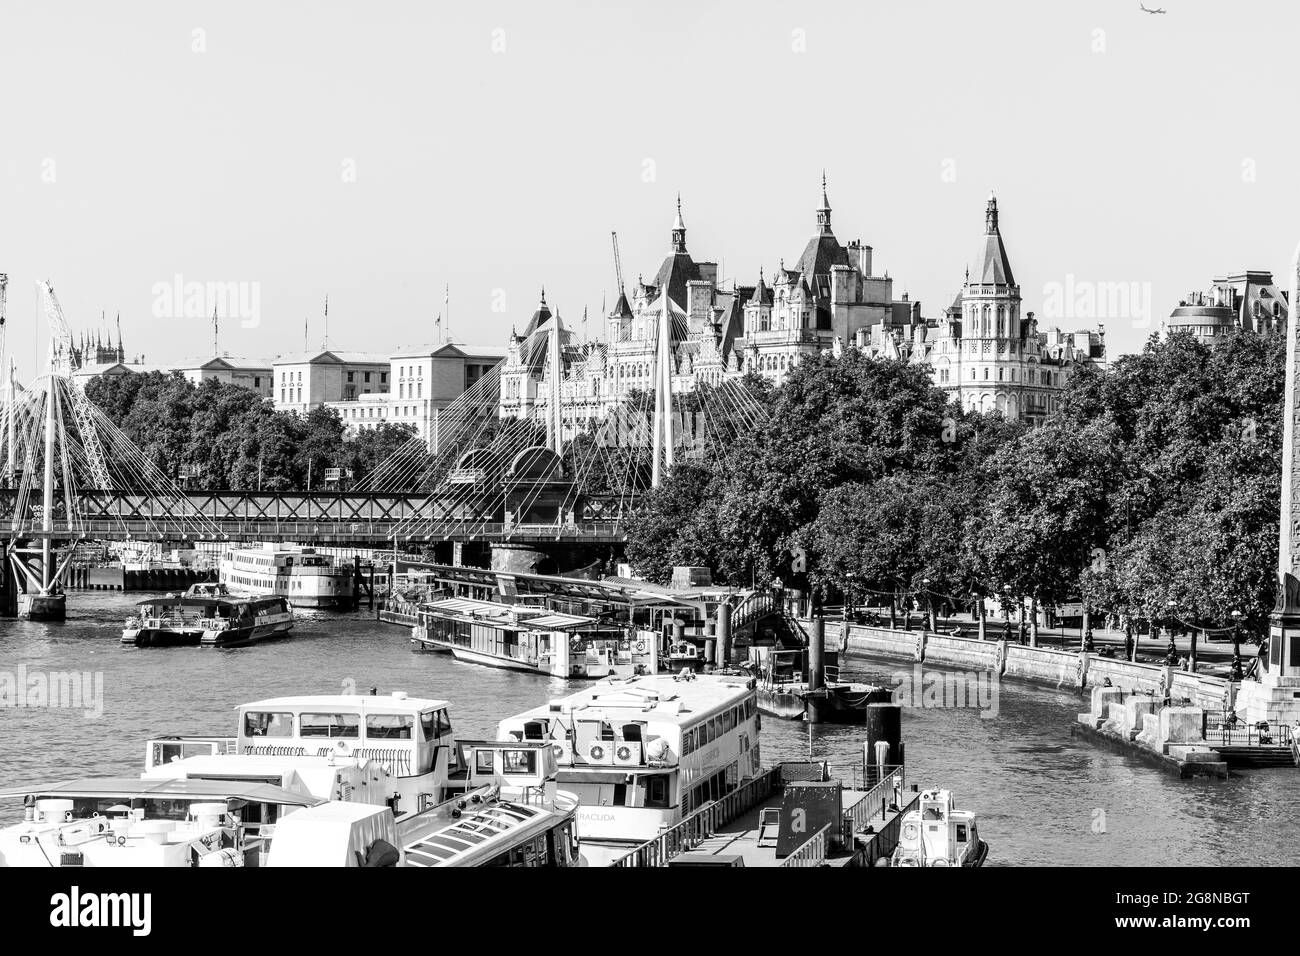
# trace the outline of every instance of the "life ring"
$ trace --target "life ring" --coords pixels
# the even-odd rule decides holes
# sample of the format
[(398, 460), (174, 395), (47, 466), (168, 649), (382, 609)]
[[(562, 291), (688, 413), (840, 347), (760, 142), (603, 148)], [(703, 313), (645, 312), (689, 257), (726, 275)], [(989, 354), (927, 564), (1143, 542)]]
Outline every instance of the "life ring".
[(905, 840), (912, 841), (916, 839), (918, 834), (918, 829), (915, 823), (909, 822), (904, 825), (903, 830), (903, 836)]
[(616, 749), (616, 755), (617, 759), (625, 761), (630, 759), (631, 755), (631, 751), (629, 747), (625, 746), (622, 746)]
[(636, 642), (636, 651), (639, 653), (644, 653), (646, 649), (646, 644), (644, 640), (640, 640)]
[(582, 646), (582, 640), (577, 637), (572, 637), (570, 644), (570, 650), (575, 651), (581, 650)]
[(592, 760), (602, 760), (605, 754), (604, 748), (598, 744), (591, 747), (589, 753)]
[(630, 650), (630, 642), (625, 640), (620, 642), (620, 651), (626, 652)]
[(562, 758), (565, 749), (559, 744), (553, 744), (551, 749), (556, 759)]

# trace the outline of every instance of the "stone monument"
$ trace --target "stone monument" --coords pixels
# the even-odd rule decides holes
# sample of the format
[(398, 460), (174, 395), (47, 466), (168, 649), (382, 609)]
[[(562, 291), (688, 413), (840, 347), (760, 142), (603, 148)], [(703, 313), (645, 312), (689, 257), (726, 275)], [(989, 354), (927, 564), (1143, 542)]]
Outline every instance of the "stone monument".
[(1266, 720), (1275, 727), (1300, 721), (1300, 443), (1300, 334), (1300, 248), (1298, 246), (1290, 268), (1290, 296), (1288, 308), (1281, 487), (1277, 600), (1270, 618), (1268, 654), (1258, 681), (1242, 683), (1235, 708), (1241, 717), (1252, 724)]

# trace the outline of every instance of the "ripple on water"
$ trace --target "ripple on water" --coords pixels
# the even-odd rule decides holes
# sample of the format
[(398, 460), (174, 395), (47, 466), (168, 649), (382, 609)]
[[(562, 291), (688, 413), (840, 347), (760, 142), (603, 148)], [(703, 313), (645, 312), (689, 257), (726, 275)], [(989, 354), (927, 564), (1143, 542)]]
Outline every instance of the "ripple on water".
[[(96, 671), (104, 674), (104, 715), (89, 720), (79, 712), (23, 708), (0, 710), (0, 764), (7, 788), (86, 775), (139, 774), (147, 736), (163, 734), (234, 733), (234, 707), (242, 701), (289, 694), (338, 692), (349, 677), (362, 692), (372, 687), (451, 700), (457, 734), (468, 737), (493, 736), (497, 720), (567, 692), (566, 682), (454, 662), (449, 656), (412, 653), (404, 628), (378, 624), (370, 614), (301, 611), (293, 639), (242, 649), (134, 649), (119, 644), (121, 622), (141, 595), (90, 592), (70, 595), (70, 618), (63, 626), (0, 619), (0, 670)], [(1253, 771), (1222, 781), (1182, 781), (1114, 752), (1092, 746), (1069, 733), (1082, 699), (1070, 690), (1002, 684), (997, 717), (981, 718), (972, 710), (907, 709), (903, 720), (909, 782), (953, 789), (958, 805), (978, 811), (982, 835), (992, 846), (991, 865), (1214, 865), (1245, 856), (1256, 865), (1293, 865), (1300, 861), (1300, 823), (1292, 812), (1294, 770)], [(861, 764), (861, 728), (824, 726), (813, 729), (814, 753), (844, 771)], [(764, 719), (762, 737), (765, 761), (807, 758), (809, 728), (801, 723)], [(846, 663), (846, 677), (887, 683), (904, 665), (855, 659)]]

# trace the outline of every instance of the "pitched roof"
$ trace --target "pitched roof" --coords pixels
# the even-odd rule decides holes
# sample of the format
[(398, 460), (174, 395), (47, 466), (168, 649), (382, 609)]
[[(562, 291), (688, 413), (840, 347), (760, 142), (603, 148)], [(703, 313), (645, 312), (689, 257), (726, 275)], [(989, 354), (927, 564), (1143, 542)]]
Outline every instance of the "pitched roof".
[(833, 265), (849, 265), (849, 257), (847, 251), (829, 231), (811, 237), (798, 261), (796, 272), (812, 278), (829, 274)]
[(997, 203), (995, 198), (991, 193), (986, 208), (986, 227), (968, 282), (976, 284), (1013, 286), (1015, 283), (1007, 254), (999, 231)]
[(324, 349), (312, 352), (290, 353), (278, 356), (273, 360), (272, 365), (304, 364), (363, 364), (384, 365), (388, 364), (388, 357), (378, 353), (372, 353)]
[(671, 300), (682, 307), (687, 304), (687, 283), (701, 278), (699, 268), (689, 254), (683, 251), (669, 254), (664, 260), (655, 277), (654, 284), (659, 291), (666, 289)]

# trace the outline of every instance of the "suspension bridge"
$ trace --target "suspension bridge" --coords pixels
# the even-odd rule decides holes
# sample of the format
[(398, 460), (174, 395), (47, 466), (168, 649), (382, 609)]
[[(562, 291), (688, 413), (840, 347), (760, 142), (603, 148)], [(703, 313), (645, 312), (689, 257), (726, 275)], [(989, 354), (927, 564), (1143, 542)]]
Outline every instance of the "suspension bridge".
[(40, 295), (52, 335), (48, 372), (25, 389), (16, 384), (11, 364), (0, 426), (0, 526), (7, 534), (4, 589), (12, 607), (33, 617), (62, 615), (62, 578), (78, 541), (138, 541), (173, 546), (271, 541), (416, 551), (429, 549), (458, 564), (467, 544), (482, 550), (473, 557), (500, 570), (532, 570), (548, 555), (576, 567), (620, 547), (638, 497), (659, 484), (676, 462), (724, 454), (739, 432), (752, 427), (764, 413), (762, 405), (738, 378), (707, 385), (679, 374), (675, 351), (691, 334), (665, 294), (645, 368), (649, 375), (598, 403), (573, 397), (587, 394), (589, 359), (610, 343), (576, 343), (556, 314), (520, 339), (511, 375), (533, 391), (525, 408), (502, 402), (503, 361), (441, 412), (428, 435), (415, 436), (348, 491), (185, 490), (156, 462), (86, 397), (83, 386), (71, 375), (72, 334), (51, 284), (43, 283)]

